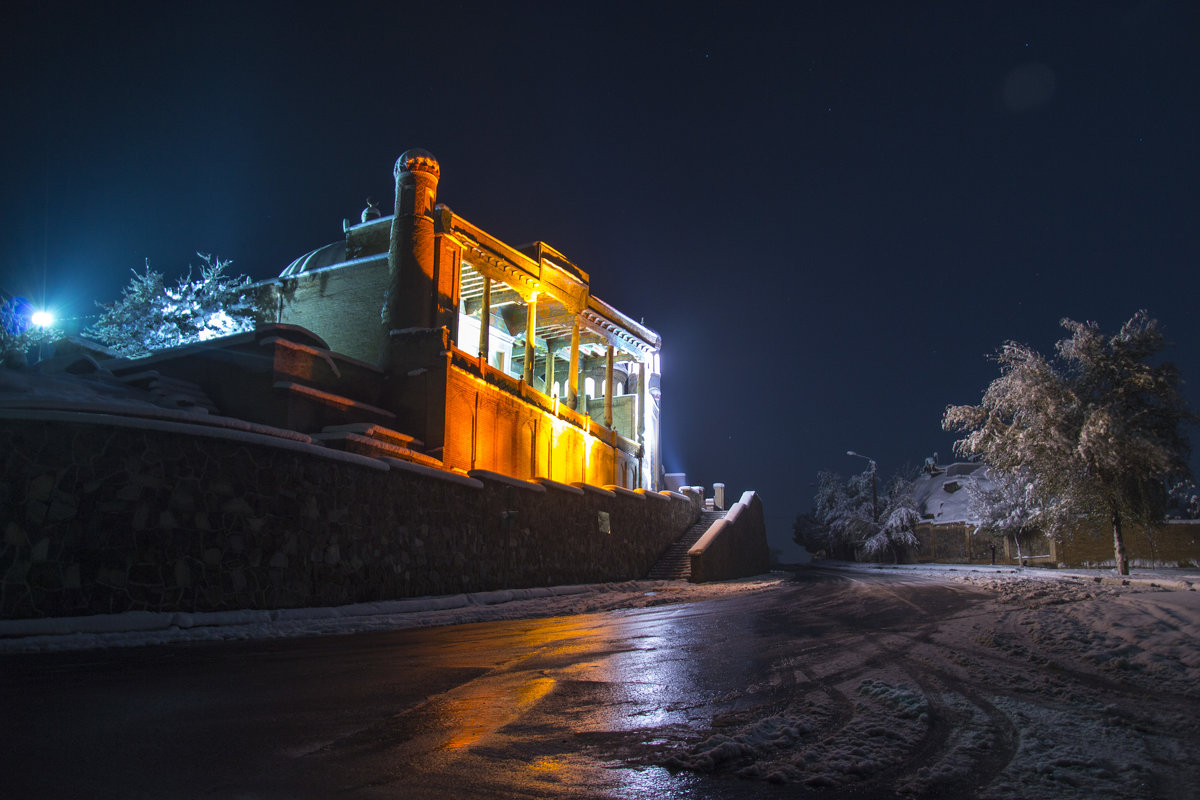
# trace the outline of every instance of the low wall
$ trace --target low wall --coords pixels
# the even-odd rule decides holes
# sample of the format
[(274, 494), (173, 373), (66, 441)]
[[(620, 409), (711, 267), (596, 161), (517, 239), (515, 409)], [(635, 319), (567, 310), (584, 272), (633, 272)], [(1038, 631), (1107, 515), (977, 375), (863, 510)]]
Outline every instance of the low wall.
[[(1020, 555), (1010, 535), (996, 542), (995, 564), (1013, 564), (1024, 561), (1028, 564), (1063, 565), (1070, 567), (1115, 567), (1115, 560), (1111, 531), (1087, 526), (1061, 541), (1055, 541), (1035, 532), (1021, 535)], [(1200, 520), (1169, 521), (1150, 530), (1135, 526), (1127, 527), (1124, 533), (1126, 552), (1133, 566), (1192, 566), (1200, 564)], [(993, 558), (987, 537), (973, 535), (973, 526), (958, 523), (941, 525), (923, 524), (915, 531), (921, 544), (914, 557), (918, 562), (965, 563), (989, 563)]]
[(0, 422), (0, 617), (18, 618), (146, 610), (194, 611), (319, 606), (481, 590), (631, 579), (644, 575), (657, 558), (699, 515), (691, 503), (662, 496), (514, 480), (482, 472), (470, 477), (396, 461), (372, 459), (253, 433), (172, 422), (64, 412), (26, 412), (23, 420), (10, 411)]
[(962, 563), (978, 560), (981, 552), (988, 553), (987, 543), (982, 540), (976, 541), (972, 534), (973, 527), (960, 523), (951, 523), (934, 526), (928, 523), (920, 523), (914, 532), (919, 542), (919, 546), (907, 556), (918, 562)]
[(719, 581), (760, 574), (769, 571), (769, 550), (766, 539), (764, 514), (761, 500), (754, 491), (743, 492), (740, 502), (733, 505), (722, 519), (716, 521), (688, 552), (691, 568), (690, 581), (695, 582)]
[[(1150, 530), (1134, 526), (1126, 526), (1123, 537), (1127, 555), (1132, 566), (1200, 566), (1200, 520), (1169, 521)], [(1115, 567), (1115, 556), (1111, 529), (1088, 528), (1057, 545), (1058, 560), (1071, 566), (1100, 567)]]

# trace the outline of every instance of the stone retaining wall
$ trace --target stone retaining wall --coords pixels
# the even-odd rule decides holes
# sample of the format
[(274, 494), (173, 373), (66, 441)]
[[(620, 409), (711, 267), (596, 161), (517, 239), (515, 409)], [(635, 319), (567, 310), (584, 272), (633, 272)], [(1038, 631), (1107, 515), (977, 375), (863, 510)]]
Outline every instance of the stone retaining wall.
[(115, 418), (109, 423), (0, 418), (0, 617), (20, 618), (146, 610), (200, 611), (318, 606), (494, 589), (642, 578), (660, 554), (699, 516), (694, 507), (683, 500), (522, 481), (481, 473), (471, 477), (329, 451), (317, 446), (177, 423), (155, 430), (144, 421)]

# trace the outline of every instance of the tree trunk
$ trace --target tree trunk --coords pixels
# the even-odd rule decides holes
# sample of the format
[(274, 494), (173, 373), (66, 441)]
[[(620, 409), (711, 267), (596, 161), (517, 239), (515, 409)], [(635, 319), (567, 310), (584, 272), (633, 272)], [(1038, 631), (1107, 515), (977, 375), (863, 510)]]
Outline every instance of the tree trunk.
[(1129, 575), (1129, 564), (1123, 539), (1120, 512), (1115, 509), (1112, 514), (1113, 536), (1115, 557), (1118, 575)]

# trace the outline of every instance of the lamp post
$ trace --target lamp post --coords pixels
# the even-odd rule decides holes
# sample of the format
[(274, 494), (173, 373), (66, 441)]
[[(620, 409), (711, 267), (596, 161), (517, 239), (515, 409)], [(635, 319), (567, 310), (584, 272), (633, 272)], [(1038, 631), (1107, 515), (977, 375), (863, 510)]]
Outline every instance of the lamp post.
[(873, 521), (878, 522), (877, 483), (877, 465), (875, 460), (851, 450), (849, 450), (845, 453), (849, 456), (862, 458), (868, 461), (870, 466), (872, 481), (872, 495)]

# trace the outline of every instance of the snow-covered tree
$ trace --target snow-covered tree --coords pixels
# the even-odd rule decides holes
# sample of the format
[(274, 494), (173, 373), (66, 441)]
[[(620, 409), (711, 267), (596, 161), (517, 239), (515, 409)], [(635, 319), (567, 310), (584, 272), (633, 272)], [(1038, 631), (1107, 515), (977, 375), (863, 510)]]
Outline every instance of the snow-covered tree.
[[(859, 552), (870, 557), (877, 557), (888, 551), (896, 561), (904, 549), (917, 547), (919, 543), (913, 531), (919, 520), (911, 479), (901, 476), (892, 479), (886, 492), (876, 500), (873, 472), (869, 469), (844, 481), (839, 474), (820, 472), (813, 518), (826, 529), (824, 550), (844, 557)], [(819, 543), (819, 530), (808, 533), (814, 543)]]
[(1104, 335), (1096, 324), (1063, 319), (1061, 325), (1071, 334), (1057, 343), (1055, 357), (1050, 360), (1026, 345), (1008, 342), (996, 357), (1002, 373), (985, 391), (980, 405), (948, 406), (942, 428), (967, 433), (954, 446), (962, 456), (981, 454), (1001, 480), (1023, 473), (1029, 478), (1028, 507), (1036, 509), (1031, 520), (1050, 535), (1069, 535), (1085, 519), (1111, 526), (1118, 573), (1129, 574), (1123, 530), (1130, 521), (1149, 526), (1163, 517), (1163, 480), (1187, 476), (1189, 447), (1184, 426), (1197, 420), (1182, 397), (1180, 373), (1173, 364), (1158, 359), (1166, 344), (1158, 324), (1145, 310), (1137, 312), (1115, 335)]
[(50, 326), (45, 326), (34, 323), (34, 309), (24, 298), (12, 297), (0, 304), (0, 362), (7, 366), (18, 367), (27, 364), (27, 356), (34, 348), (55, 342), (63, 336), (62, 331)]
[(1179, 480), (1172, 481), (1167, 496), (1167, 516), (1176, 519), (1200, 519), (1200, 489), (1191, 477)]
[(899, 561), (899, 552), (910, 548), (915, 549), (920, 545), (914, 530), (921, 519), (914, 496), (912, 480), (897, 475), (892, 481), (886, 494), (881, 501), (880, 514), (875, 531), (862, 542), (863, 551), (869, 556), (876, 557), (890, 551), (894, 561)]
[(166, 285), (162, 274), (151, 269), (148, 262), (144, 273), (133, 272), (133, 277), (123, 291), (121, 299), (111, 304), (99, 304), (104, 312), (87, 332), (127, 357), (142, 356), (154, 351), (254, 329), (255, 313), (252, 294), (247, 289), (251, 281), (247, 276), (229, 277), (224, 270), (233, 262), (198, 253), (202, 263), (198, 279), (193, 279), (193, 268), (173, 286)]
[(821, 472), (818, 477), (818, 491), (815, 497), (815, 516), (828, 530), (828, 551), (841, 557), (853, 557), (856, 546), (875, 531), (872, 495), (871, 473), (868, 471), (845, 480), (840, 475), (829, 472)]
[(985, 471), (977, 472), (965, 486), (969, 500), (968, 508), (970, 517), (977, 520), (976, 534), (994, 540), (1011, 536), (1019, 559), (1021, 555), (1021, 536), (1037, 529), (1035, 518), (1037, 512), (1033, 481), (1024, 470), (1002, 475), (989, 468)]
[(827, 555), (831, 552), (830, 547), (829, 528), (817, 519), (814, 513), (798, 513), (793, 522), (793, 540), (814, 556), (821, 555)]

